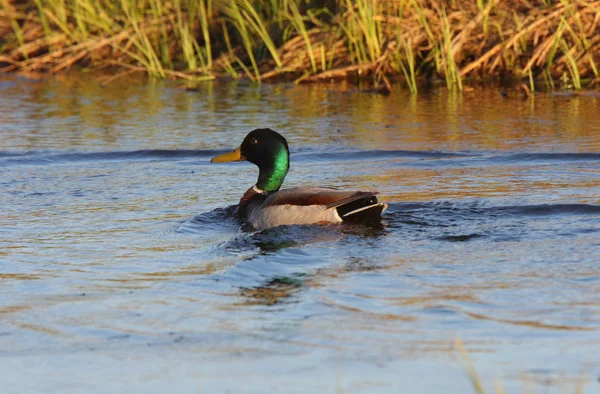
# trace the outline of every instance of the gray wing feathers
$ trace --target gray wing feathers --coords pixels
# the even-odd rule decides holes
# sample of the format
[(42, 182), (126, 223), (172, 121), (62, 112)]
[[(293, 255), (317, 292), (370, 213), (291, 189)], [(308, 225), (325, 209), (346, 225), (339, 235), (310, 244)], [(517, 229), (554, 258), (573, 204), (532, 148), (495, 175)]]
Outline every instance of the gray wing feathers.
[(345, 204), (364, 198), (375, 196), (378, 192), (357, 191), (359, 192), (354, 192), (350, 196), (343, 198), (340, 200), (334, 201), (326, 205), (327, 208), (332, 208), (344, 205)]
[(337, 207), (362, 198), (375, 196), (378, 192), (362, 191), (347, 191), (324, 188), (309, 187), (296, 188), (281, 190), (268, 197), (263, 206), (288, 205), (296, 205), (300, 206), (315, 205), (322, 205), (327, 209)]

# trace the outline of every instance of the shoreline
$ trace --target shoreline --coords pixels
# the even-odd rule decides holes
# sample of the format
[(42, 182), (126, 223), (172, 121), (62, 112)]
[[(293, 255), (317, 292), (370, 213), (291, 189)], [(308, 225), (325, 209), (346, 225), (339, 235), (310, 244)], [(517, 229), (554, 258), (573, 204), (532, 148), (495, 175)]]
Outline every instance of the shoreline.
[(518, 0), (460, 1), (427, 0), (292, 1), (276, 0), (268, 2), (192, 0), (162, 3), (156, 0), (140, 3), (128, 0), (115, 4), (95, 0), (30, 2), (5, 0), (0, 3), (0, 72), (60, 73), (75, 68), (97, 71), (108, 70), (108, 82), (140, 73), (152, 77), (187, 80), (193, 83), (216, 79), (247, 79), (257, 83), (269, 81), (292, 81), (303, 83), (338, 80), (362, 81), (372, 85), (375, 90), (384, 94), (392, 90), (392, 83), (399, 84), (414, 93), (425, 87), (440, 83), (460, 91), (468, 81), (519, 84), (524, 91), (595, 88), (599, 84), (600, 34), (600, 1), (584, 2), (576, 0), (523, 2)]

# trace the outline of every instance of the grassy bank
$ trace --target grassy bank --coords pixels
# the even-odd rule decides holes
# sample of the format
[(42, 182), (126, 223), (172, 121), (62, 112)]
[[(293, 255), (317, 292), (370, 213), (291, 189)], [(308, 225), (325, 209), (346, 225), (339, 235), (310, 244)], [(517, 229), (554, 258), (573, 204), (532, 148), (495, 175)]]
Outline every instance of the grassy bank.
[(306, 82), (339, 78), (362, 78), (388, 89), (392, 80), (398, 80), (415, 93), (420, 86), (439, 80), (454, 89), (461, 89), (465, 79), (521, 79), (529, 89), (544, 86), (579, 89), (600, 83), (598, 67), (600, 56), (600, 1), (566, 0), (267, 0), (260, 1), (241, 0), (0, 0), (0, 71), (59, 72), (74, 66), (109, 70), (117, 78), (133, 73), (146, 73), (151, 76), (197, 80), (227, 77), (263, 81), (283, 78)]

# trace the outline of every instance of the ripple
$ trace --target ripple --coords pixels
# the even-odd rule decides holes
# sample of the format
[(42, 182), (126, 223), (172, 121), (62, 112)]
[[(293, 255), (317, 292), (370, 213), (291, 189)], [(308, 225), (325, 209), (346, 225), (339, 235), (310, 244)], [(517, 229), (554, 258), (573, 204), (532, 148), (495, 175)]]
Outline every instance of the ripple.
[(152, 160), (182, 159), (193, 158), (209, 158), (223, 152), (219, 150), (137, 150), (135, 151), (90, 152), (56, 153), (51, 153), (35, 151), (22, 153), (16, 153), (0, 152), (0, 166), (27, 165), (34, 165), (60, 163), (80, 162), (91, 161), (129, 161)]
[(330, 161), (367, 160), (379, 160), (399, 158), (411, 158), (434, 159), (456, 158), (473, 157), (473, 154), (458, 152), (424, 151), (396, 150), (362, 150), (358, 151), (334, 152), (302, 152), (296, 153), (292, 152), (292, 156), (294, 160), (303, 161)]
[(477, 201), (473, 202), (465, 202), (437, 201), (439, 202), (421, 203), (389, 203), (386, 216), (396, 218), (400, 218), (402, 214), (417, 212), (433, 212), (457, 215), (470, 215), (474, 217), (478, 215), (505, 215), (542, 216), (565, 215), (600, 215), (600, 205), (594, 204), (549, 204), (527, 205), (486, 206)]

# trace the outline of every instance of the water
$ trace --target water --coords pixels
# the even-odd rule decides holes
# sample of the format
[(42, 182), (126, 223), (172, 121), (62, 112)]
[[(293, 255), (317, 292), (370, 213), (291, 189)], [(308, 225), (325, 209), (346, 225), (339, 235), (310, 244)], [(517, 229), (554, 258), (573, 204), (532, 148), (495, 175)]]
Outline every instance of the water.
[[(103, 393), (125, 392), (368, 393), (474, 393), (456, 339), (462, 341), (486, 391), (495, 392), (496, 381), (508, 392), (595, 393), (600, 389), (600, 124), (600, 95), (538, 95), (533, 102), (483, 88), (457, 96), (438, 90), (415, 98), (399, 91), (387, 97), (359, 92), (342, 85), (323, 86), (208, 84), (189, 92), (172, 83), (122, 83), (102, 87), (90, 77), (31, 80), (4, 75), (0, 81), (0, 373), (6, 393), (84, 392)], [(284, 186), (314, 185), (377, 190), (390, 206), (379, 226), (294, 226), (254, 232), (234, 220), (230, 208), (256, 179), (257, 170), (248, 163), (209, 164), (210, 157), (237, 146), (249, 130), (268, 126), (285, 134), (291, 146), (292, 167)]]

